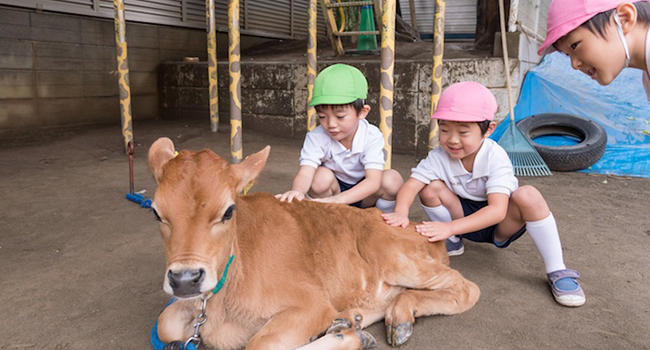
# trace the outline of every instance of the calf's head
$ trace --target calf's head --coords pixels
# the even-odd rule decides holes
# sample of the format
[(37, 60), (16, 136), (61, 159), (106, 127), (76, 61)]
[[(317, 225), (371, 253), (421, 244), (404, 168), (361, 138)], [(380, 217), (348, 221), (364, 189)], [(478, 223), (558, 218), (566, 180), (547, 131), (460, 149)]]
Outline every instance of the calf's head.
[(268, 146), (261, 151), (249, 157), (240, 164), (232, 165), (208, 149), (199, 152), (183, 151), (176, 155), (173, 143), (169, 138), (159, 138), (149, 149), (149, 165), (158, 184), (152, 207), (158, 220), (166, 254), (166, 273), (163, 287), (166, 292), (180, 298), (192, 298), (208, 293), (216, 286), (236, 241), (236, 229), (237, 209), (235, 203), (236, 197), (250, 181), (254, 180), (264, 167), (270, 150)]

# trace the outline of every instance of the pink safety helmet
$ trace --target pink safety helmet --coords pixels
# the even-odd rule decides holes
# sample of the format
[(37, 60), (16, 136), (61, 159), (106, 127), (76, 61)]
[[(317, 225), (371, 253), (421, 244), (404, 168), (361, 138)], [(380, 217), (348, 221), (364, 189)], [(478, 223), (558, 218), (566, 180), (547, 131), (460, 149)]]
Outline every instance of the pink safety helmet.
[[(547, 33), (545, 41), (538, 50), (538, 55), (545, 55), (557, 50), (552, 46), (556, 41), (569, 33), (599, 13), (616, 8), (621, 3), (626, 2), (625, 0), (553, 0), (549, 7), (547, 18)], [(628, 0), (627, 2), (646, 1), (648, 0)]]
[(433, 119), (437, 119), (461, 122), (479, 122), (487, 120), (492, 121), (497, 111), (497, 103), (493, 94), (484, 86), (478, 83), (469, 81), (453, 84), (442, 92), (438, 105), (432, 117)]

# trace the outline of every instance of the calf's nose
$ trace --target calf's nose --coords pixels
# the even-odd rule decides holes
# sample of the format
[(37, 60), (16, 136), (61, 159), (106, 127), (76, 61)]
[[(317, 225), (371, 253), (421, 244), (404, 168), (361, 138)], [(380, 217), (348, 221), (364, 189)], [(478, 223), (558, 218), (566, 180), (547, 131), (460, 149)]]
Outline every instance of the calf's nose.
[(189, 270), (183, 270), (175, 272), (170, 269), (168, 272), (168, 277), (169, 283), (173, 290), (175, 295), (179, 297), (188, 297), (195, 296), (201, 293), (200, 288), (201, 284), (205, 277), (205, 269)]

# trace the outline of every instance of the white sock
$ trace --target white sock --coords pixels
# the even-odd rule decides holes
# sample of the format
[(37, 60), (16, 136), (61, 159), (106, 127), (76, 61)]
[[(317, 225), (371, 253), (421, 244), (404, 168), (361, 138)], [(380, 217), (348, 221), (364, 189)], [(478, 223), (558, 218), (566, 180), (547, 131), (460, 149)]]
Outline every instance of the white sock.
[(387, 213), (393, 213), (395, 209), (396, 203), (396, 201), (392, 201), (381, 198), (378, 198), (375, 204), (375, 207), (381, 210), (382, 212)]
[[(445, 207), (441, 205), (436, 207), (429, 207), (422, 205), (425, 212), (431, 221), (448, 222), (453, 221), (449, 212)], [(452, 236), (448, 238), (451, 242), (456, 243), (461, 240), (459, 236)]]
[(431, 221), (448, 222), (453, 221), (449, 212), (445, 207), (441, 205), (436, 207), (429, 207), (422, 205), (425, 212)]
[(451, 220), (451, 215), (448, 210), (444, 206), (440, 205), (436, 207), (428, 207), (425, 205), (423, 205), (422, 208), (427, 215), (431, 221), (450, 222)]
[(550, 213), (548, 217), (538, 221), (530, 222), (526, 222), (526, 228), (542, 257), (545, 264), (546, 272), (549, 273), (555, 271), (567, 269), (564, 263), (560, 240), (556, 222), (552, 213)]

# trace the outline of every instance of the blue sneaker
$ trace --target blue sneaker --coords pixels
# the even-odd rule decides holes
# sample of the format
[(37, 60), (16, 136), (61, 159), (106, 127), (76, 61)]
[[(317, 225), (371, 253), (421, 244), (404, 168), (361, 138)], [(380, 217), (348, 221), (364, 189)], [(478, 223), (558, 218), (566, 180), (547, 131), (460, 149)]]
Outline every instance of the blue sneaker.
[(459, 241), (454, 243), (448, 239), (445, 240), (445, 243), (447, 251), (449, 256), (458, 256), (463, 254), (464, 252), (464, 246), (462, 238), (458, 237), (461, 239)]
[(556, 301), (563, 306), (576, 307), (583, 305), (586, 301), (585, 295), (577, 280), (581, 276), (577, 271), (570, 269), (565, 269), (552, 272), (547, 274), (549, 283), (551, 287), (553, 295)]

